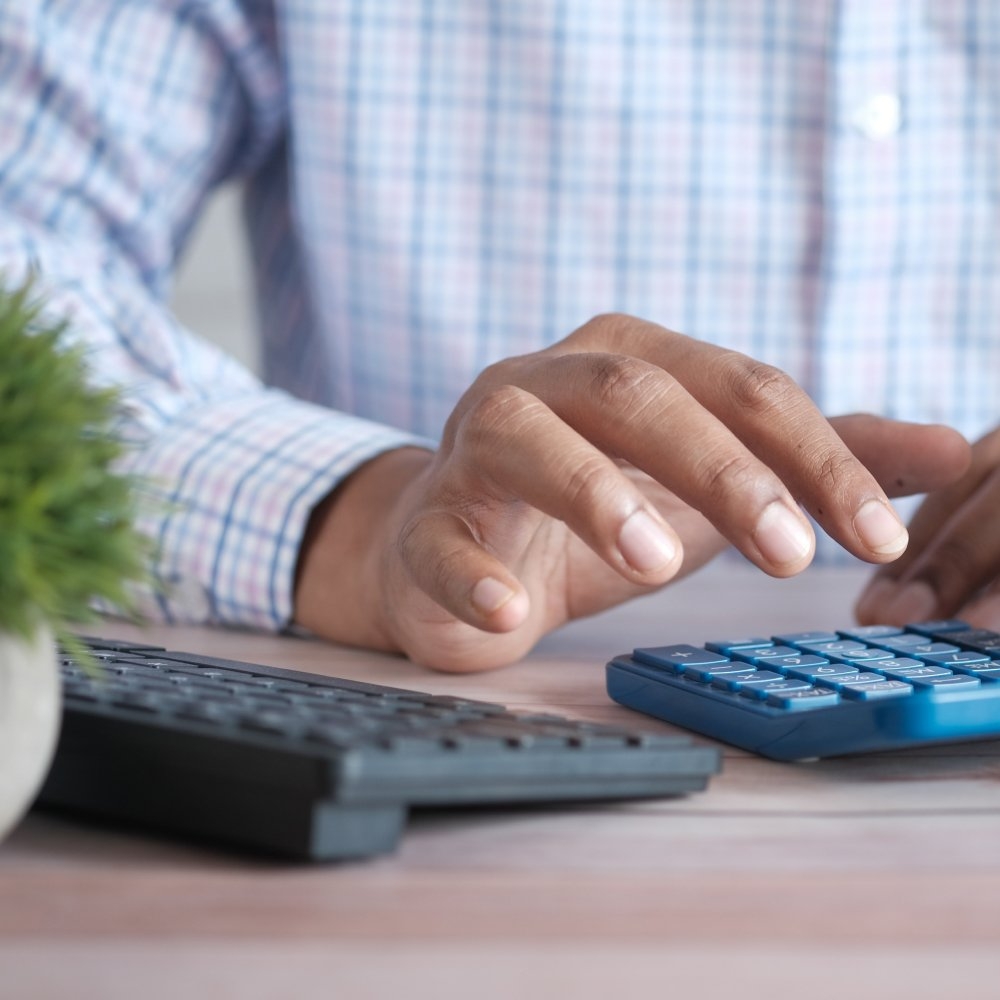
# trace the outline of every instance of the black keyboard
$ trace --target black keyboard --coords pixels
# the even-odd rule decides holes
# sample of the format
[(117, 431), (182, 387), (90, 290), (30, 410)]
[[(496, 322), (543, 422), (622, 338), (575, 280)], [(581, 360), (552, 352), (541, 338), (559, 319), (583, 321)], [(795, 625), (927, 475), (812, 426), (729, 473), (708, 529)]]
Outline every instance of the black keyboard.
[(719, 766), (719, 752), (679, 736), (542, 715), (515, 714), (498, 705), (177, 652), (126, 642), (87, 638), (98, 667), (82, 665), (64, 651), (61, 655), (64, 698), (63, 726), (54, 762), (38, 803), (182, 836), (208, 839), (242, 849), (313, 860), (347, 859), (391, 851), (397, 844), (410, 807), (440, 807), (671, 796), (702, 789)]

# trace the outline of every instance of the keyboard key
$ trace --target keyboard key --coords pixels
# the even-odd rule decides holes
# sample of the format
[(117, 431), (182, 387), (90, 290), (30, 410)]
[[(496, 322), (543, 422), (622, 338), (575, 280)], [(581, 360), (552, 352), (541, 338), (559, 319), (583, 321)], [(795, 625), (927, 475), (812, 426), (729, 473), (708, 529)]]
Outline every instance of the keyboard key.
[(820, 676), (815, 679), (817, 684), (839, 690), (849, 687), (853, 688), (883, 682), (887, 679), (879, 673), (860, 671), (856, 673), (844, 675)]
[(824, 656), (840, 656), (847, 653), (860, 651), (869, 648), (865, 643), (836, 637), (834, 640), (812, 641), (801, 642), (796, 644), (802, 649)]
[(710, 682), (717, 677), (752, 674), (755, 670), (754, 665), (741, 662), (726, 661), (722, 663), (686, 666), (683, 670), (683, 676), (702, 682)]
[(967, 628), (961, 631), (947, 632), (947, 641), (956, 643), (962, 647), (995, 655), (1000, 651), (1000, 633), (991, 630)]
[(769, 647), (740, 649), (733, 650), (732, 655), (733, 659), (738, 659), (748, 663), (761, 664), (773, 659), (779, 659), (786, 656), (802, 655), (802, 651), (795, 647), (779, 645)]

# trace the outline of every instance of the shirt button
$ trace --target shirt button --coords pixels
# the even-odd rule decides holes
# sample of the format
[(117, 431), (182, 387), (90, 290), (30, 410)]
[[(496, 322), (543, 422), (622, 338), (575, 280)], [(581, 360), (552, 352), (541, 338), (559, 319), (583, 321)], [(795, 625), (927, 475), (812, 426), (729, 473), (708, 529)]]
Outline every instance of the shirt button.
[(902, 117), (901, 101), (897, 94), (883, 93), (871, 97), (858, 107), (853, 117), (853, 124), (862, 134), (871, 139), (882, 139), (896, 134), (901, 127)]

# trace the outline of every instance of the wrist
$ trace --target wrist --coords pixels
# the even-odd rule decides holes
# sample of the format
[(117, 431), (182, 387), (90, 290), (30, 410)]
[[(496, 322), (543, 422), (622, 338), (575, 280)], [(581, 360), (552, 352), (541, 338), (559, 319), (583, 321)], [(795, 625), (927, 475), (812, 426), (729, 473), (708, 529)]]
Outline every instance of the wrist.
[(399, 651), (391, 626), (391, 609), (387, 608), (385, 572), (387, 546), (394, 544), (398, 508), (409, 487), (433, 461), (433, 453), (419, 448), (408, 447), (385, 452), (360, 467), (314, 508), (300, 547), (295, 583), (293, 619), (296, 623), (332, 641), (387, 651)]

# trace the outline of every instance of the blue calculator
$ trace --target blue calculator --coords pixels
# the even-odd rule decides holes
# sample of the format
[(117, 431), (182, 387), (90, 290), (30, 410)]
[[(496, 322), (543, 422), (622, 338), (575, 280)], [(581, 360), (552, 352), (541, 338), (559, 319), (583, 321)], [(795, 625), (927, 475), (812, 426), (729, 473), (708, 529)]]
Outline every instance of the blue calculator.
[(776, 760), (795, 760), (940, 743), (1000, 737), (1000, 633), (971, 627), (965, 622), (946, 619), (898, 627), (881, 625), (711, 641), (701, 645), (677, 644), (643, 648), (616, 657), (606, 666), (609, 696), (624, 706)]

